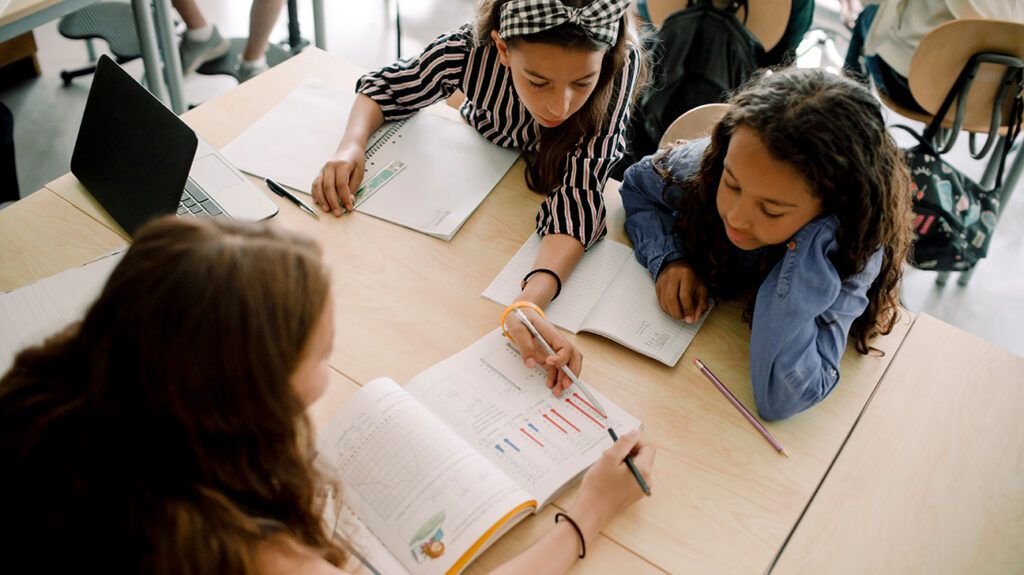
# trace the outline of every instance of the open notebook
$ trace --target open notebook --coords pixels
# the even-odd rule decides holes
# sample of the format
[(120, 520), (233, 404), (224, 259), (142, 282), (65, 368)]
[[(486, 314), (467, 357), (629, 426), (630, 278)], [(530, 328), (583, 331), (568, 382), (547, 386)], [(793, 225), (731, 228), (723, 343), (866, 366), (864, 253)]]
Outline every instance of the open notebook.
[[(550, 393), (543, 370), (525, 368), (515, 347), (496, 330), (458, 353), (414, 377), (403, 387), (384, 377), (368, 383), (338, 411), (318, 440), (318, 462), (333, 470), (342, 481), (344, 499), (376, 541), (354, 543), (379, 572), (391, 572), (378, 565), (400, 563), (407, 572), (418, 574), (458, 573), (515, 523), (546, 505), (613, 444), (605, 428), (610, 424), (621, 435), (638, 428), (641, 422), (595, 391), (610, 418), (604, 421), (572, 387), (560, 400)], [(390, 553), (381, 556), (381, 545)]]
[(10, 368), (17, 353), (27, 347), (39, 344), (72, 322), (82, 319), (88, 307), (95, 300), (113, 269), (125, 253), (121, 250), (79, 267), (68, 270), (34, 283), (0, 295), (0, 377)]
[[(429, 113), (417, 113), (409, 119), (386, 123), (372, 135), (367, 144), (366, 172), (362, 191), (356, 201), (356, 210), (449, 241), (516, 160), (519, 151), (502, 148), (489, 142), (467, 124)], [(343, 135), (349, 113), (356, 96), (351, 88), (344, 89), (314, 78), (299, 86), (274, 108), (220, 151), (241, 170), (262, 177), (269, 177), (297, 191), (310, 194), (312, 183), (322, 167), (334, 154)]]
[[(685, 324), (663, 312), (658, 302), (654, 284), (646, 269), (637, 262), (631, 248), (607, 239), (599, 242), (585, 253), (571, 276), (564, 283), (558, 299), (551, 303), (545, 311), (548, 321), (575, 334), (583, 330), (600, 335), (670, 366), (676, 364), (702, 325), (707, 313), (696, 324)], [(540, 238), (534, 233), (481, 295), (503, 305), (509, 305), (519, 296), (521, 279), (532, 269), (540, 244)]]

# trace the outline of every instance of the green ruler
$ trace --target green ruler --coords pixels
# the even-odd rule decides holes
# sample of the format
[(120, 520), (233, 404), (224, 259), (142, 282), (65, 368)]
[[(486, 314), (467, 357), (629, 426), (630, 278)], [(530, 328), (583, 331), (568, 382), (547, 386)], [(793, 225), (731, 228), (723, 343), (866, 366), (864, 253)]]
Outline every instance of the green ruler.
[(407, 166), (402, 162), (397, 160), (392, 160), (375, 174), (363, 183), (356, 193), (355, 207), (357, 207), (367, 200), (389, 181)]

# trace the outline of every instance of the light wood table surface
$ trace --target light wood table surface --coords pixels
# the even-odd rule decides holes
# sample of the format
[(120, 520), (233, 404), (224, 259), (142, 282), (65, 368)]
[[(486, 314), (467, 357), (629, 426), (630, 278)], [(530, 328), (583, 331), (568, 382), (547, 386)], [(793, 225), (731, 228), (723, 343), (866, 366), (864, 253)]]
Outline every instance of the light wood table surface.
[(993, 574), (1024, 573), (1024, 359), (934, 318), (920, 314), (874, 396), (774, 568), (772, 574), (809, 573), (866, 573)]
[[(753, 409), (749, 375), (749, 326), (740, 320), (742, 306), (734, 302), (717, 307), (677, 366), (671, 369), (594, 335), (570, 336), (585, 355), (584, 378), (645, 423), (647, 439), (660, 447), (655, 470), (655, 494), (617, 519), (594, 546), (595, 559), (578, 563), (580, 572), (694, 572), (763, 573), (770, 567), (827, 472), (914, 319), (906, 313), (892, 334), (873, 342), (885, 355), (861, 356), (850, 350), (842, 360), (842, 382), (829, 398), (809, 412), (769, 426), (793, 457), (780, 457), (690, 364), (695, 356), (705, 360), (744, 403)], [(338, 219), (323, 214), (318, 222), (289, 203), (267, 193), (282, 208), (273, 223), (309, 233), (321, 242), (333, 275), (336, 339), (330, 365), (359, 385), (384, 374), (402, 382), (475, 341), (496, 326), (501, 307), (479, 295), (534, 230), (534, 216), (542, 197), (525, 190), (522, 160), (511, 169), (451, 242), (444, 242), (356, 212)], [(182, 117), (215, 147), (222, 147), (309, 77), (315, 77), (350, 88), (359, 70), (319, 50), (309, 50)], [(516, 552), (550, 528), (550, 509), (513, 530), (471, 568), (474, 573)], [(64, 199), (114, 228), (107, 217), (70, 174), (46, 185)], [(609, 240), (628, 243), (622, 228), (624, 216), (614, 185), (605, 193), (609, 211)], [(575, 495), (570, 491), (554, 504), (564, 509)], [(453, 111), (441, 105), (431, 111), (451, 116)]]

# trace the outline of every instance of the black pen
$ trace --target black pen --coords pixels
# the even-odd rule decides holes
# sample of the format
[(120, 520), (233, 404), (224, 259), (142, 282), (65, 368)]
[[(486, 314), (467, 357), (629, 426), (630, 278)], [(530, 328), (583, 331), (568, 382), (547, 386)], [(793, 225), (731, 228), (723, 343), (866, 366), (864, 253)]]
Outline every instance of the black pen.
[[(639, 484), (645, 495), (650, 496), (651, 492), (650, 488), (637, 468), (631, 455), (626, 455), (625, 462)], [(610, 426), (607, 430), (613, 441), (618, 441), (618, 437), (614, 430)]]
[(318, 214), (311, 208), (282, 186), (269, 178), (265, 178), (265, 182), (270, 190), (279, 196), (287, 199), (317, 219), (319, 219)]

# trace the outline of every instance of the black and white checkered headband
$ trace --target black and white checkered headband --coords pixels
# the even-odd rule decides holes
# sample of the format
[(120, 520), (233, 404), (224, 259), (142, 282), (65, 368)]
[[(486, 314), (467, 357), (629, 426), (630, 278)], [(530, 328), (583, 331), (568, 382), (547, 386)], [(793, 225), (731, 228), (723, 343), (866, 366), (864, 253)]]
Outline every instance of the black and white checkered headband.
[(620, 18), (630, 4), (630, 0), (595, 0), (585, 7), (577, 8), (567, 6), (560, 0), (512, 0), (501, 7), (499, 34), (505, 39), (520, 36), (534, 34), (567, 23), (575, 24), (581, 27), (587, 35), (596, 40), (612, 46), (616, 43)]

